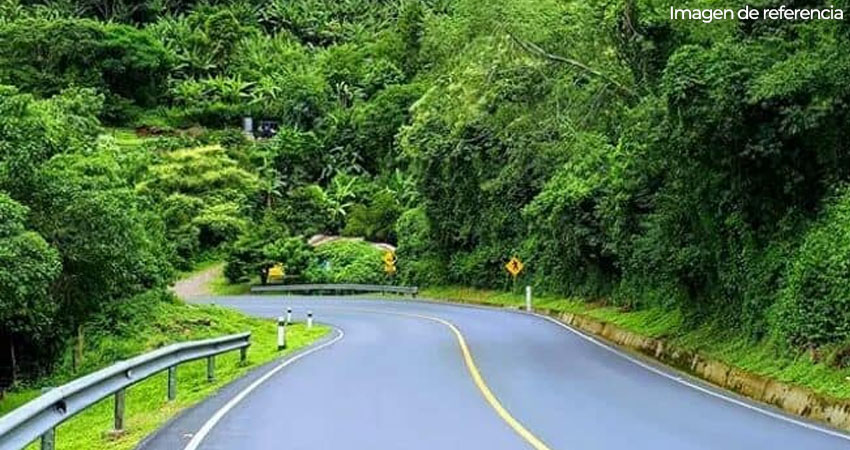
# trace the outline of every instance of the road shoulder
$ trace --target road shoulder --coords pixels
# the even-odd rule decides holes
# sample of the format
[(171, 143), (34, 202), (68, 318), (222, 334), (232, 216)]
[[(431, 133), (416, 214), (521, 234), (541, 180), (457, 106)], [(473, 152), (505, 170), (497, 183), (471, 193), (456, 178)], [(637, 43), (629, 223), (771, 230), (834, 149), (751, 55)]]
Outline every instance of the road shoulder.
[(340, 330), (334, 330), (312, 344), (280, 358), (268, 362), (250, 371), (245, 375), (224, 386), (218, 391), (200, 402), (174, 416), (165, 424), (156, 431), (148, 436), (134, 448), (137, 450), (176, 450), (185, 448), (194, 436), (215, 413), (223, 408), (229, 402), (258, 380), (274, 370), (282, 364), (292, 360), (316, 348), (327, 344), (339, 336)]

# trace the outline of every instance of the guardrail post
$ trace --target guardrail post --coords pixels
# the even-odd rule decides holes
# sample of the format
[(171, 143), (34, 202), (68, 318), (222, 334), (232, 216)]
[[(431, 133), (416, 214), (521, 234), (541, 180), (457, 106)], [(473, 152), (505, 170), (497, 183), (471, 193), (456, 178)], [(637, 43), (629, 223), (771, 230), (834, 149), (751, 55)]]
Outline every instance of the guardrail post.
[(292, 309), (290, 306), (288, 309), (287, 307), (286, 319), (286, 323), (287, 325), (291, 323), (292, 315)]
[(167, 397), (170, 402), (176, 399), (177, 380), (176, 373), (176, 366), (170, 366), (167, 371), (168, 375), (167, 388)]
[(532, 310), (532, 287), (529, 285), (527, 285), (525, 291), (526, 312), (531, 312)]
[(308, 311), (307, 314), (307, 327), (308, 329), (312, 328), (313, 322), (313, 318), (312, 311)]
[(247, 346), (245, 347), (240, 348), (240, 363), (244, 363), (247, 359), (247, 352), (248, 348)]
[[(52, 428), (47, 431), (41, 436), (41, 450), (55, 450), (55, 428)], [(53, 389), (52, 387), (46, 387), (41, 389), (41, 393), (43, 394)]]
[[(41, 435), (41, 450), (52, 450), (56, 448), (56, 428), (51, 428)], [(41, 388), (41, 393), (44, 394), (54, 388), (51, 387)]]
[(55, 429), (51, 427), (51, 429), (44, 433), (41, 437), (41, 450), (55, 450)]
[(125, 389), (121, 389), (116, 391), (114, 395), (114, 432), (121, 432), (124, 428), (125, 402)]
[(211, 382), (215, 381), (215, 374), (214, 376), (215, 368), (215, 356), (213, 355), (207, 357), (207, 382)]
[(286, 334), (285, 330), (286, 324), (284, 317), (278, 317), (278, 333), (277, 337), (278, 345), (278, 351), (282, 350), (286, 348), (286, 338), (285, 334)]

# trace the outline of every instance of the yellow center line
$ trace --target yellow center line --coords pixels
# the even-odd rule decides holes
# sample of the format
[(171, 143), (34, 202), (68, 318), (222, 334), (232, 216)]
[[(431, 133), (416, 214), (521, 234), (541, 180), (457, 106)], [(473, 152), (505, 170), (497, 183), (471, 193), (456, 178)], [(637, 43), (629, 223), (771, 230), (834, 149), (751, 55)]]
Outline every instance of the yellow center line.
[(475, 362), (471, 352), (462, 333), (455, 325), (448, 321), (437, 317), (410, 313), (394, 312), (357, 308), (335, 307), (328, 307), (331, 309), (403, 316), (422, 319), (437, 322), (449, 328), (455, 335), (468, 371), (475, 384), (488, 403), (507, 424), (536, 450), (552, 450), (515, 418), (510, 413), (501, 403), (485, 382)]

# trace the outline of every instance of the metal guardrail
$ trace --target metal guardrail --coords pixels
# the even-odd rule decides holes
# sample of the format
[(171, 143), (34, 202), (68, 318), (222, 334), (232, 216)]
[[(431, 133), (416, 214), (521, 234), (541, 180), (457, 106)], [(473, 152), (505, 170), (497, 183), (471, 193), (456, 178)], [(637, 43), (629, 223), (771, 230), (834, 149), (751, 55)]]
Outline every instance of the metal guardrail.
[(419, 287), (410, 286), (376, 285), (354, 284), (294, 284), (290, 285), (274, 285), (252, 286), (251, 293), (272, 292), (374, 292), (391, 293), (417, 296)]
[(207, 357), (207, 376), (209, 381), (214, 381), (215, 355), (240, 349), (241, 362), (246, 359), (247, 349), (250, 345), (250, 332), (217, 338), (174, 344), (112, 365), (49, 391), (0, 418), (0, 450), (17, 450), (23, 448), (40, 437), (42, 449), (53, 450), (56, 426), (109, 395), (115, 394), (115, 410), (114, 419), (115, 431), (121, 432), (123, 428), (125, 395), (126, 388), (164, 370), (168, 371), (167, 397), (170, 401), (176, 399), (176, 365)]

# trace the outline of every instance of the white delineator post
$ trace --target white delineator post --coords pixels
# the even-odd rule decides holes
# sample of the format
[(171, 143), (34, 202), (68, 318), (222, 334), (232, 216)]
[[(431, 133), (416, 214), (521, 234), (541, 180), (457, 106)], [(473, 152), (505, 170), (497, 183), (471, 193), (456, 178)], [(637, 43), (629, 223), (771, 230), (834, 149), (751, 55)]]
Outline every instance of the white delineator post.
[(290, 324), (291, 323), (292, 315), (292, 308), (290, 307), (291, 308), (287, 308), (286, 319), (286, 324)]
[(285, 333), (286, 322), (284, 317), (278, 317), (278, 336), (277, 334), (278, 351), (282, 350), (286, 348), (286, 338)]
[(308, 311), (307, 314), (307, 327), (308, 329), (312, 328), (313, 322), (313, 318), (312, 311)]
[(526, 307), (526, 311), (531, 312), (532, 310), (532, 289), (530, 285), (527, 285), (525, 291), (526, 296), (525, 297)]

